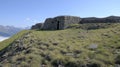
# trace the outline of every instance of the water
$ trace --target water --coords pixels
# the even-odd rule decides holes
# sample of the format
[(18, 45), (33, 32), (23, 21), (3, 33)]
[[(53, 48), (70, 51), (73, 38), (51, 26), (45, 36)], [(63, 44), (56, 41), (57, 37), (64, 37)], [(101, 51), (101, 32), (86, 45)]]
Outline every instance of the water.
[(5, 40), (9, 38), (10, 37), (4, 37), (0, 36), (0, 42)]

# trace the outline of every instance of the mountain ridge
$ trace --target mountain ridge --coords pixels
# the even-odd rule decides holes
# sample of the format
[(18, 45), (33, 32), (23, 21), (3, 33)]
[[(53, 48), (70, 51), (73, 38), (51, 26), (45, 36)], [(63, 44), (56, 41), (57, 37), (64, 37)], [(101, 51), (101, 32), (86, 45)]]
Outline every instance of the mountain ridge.
[(6, 26), (0, 25), (0, 36), (7, 37), (9, 37), (21, 31), (22, 30), (24, 30), (22, 28), (18, 28), (13, 26)]

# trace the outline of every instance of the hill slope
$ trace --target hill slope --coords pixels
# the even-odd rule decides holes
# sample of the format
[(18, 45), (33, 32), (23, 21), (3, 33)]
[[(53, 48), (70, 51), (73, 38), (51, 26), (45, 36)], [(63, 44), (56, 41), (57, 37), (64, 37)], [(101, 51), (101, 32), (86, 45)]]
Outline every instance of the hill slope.
[[(9, 39), (1, 43), (0, 42), (0, 47), (2, 47), (5, 42), (8, 44), (2, 48), (1, 48), (0, 57), (0, 65), (3, 67), (117, 67), (120, 63), (120, 25), (116, 24), (111, 27), (103, 29), (87, 30), (80, 29), (76, 29), (76, 27), (70, 29), (53, 31), (34, 31), (36, 30), (22, 31), (21, 33), (17, 34), (11, 39)], [(79, 28), (78, 26), (77, 28)]]

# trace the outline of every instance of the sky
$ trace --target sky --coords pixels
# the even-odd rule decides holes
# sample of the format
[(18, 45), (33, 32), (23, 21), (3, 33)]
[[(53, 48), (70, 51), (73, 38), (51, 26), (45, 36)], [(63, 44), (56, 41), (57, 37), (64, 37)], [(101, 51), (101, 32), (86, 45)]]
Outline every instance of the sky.
[(61, 15), (69, 15), (83, 17), (104, 17), (113, 15), (118, 16), (120, 16), (120, 0), (0, 0), (0, 25), (6, 25), (4, 26), (8, 25), (18, 27), (27, 27), (33, 25), (37, 23), (44, 22), (46, 18), (53, 17)]

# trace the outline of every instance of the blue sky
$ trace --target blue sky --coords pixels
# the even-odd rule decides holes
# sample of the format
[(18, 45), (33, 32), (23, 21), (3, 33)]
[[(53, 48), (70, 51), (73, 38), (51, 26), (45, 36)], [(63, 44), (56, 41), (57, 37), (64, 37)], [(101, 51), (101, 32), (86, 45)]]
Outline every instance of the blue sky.
[(25, 27), (30, 26), (36, 23), (40, 22), (44, 22), (45, 19), (49, 17), (54, 17), (60, 15), (70, 15), (84, 17), (104, 17), (112, 15), (120, 16), (120, 0), (0, 0), (0, 25), (10, 25), (18, 27)]

